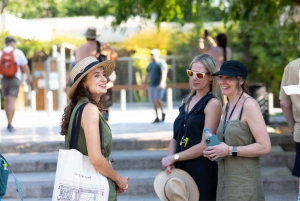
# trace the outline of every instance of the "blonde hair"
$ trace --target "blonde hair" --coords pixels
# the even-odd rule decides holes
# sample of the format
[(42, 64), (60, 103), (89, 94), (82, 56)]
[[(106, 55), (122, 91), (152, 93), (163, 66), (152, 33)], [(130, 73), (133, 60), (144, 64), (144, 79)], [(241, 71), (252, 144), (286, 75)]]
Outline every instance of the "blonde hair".
[[(203, 54), (196, 56), (192, 61), (189, 66), (189, 69), (191, 69), (192, 65), (197, 62), (201, 62), (206, 69), (207, 69), (210, 74), (211, 75), (217, 72), (218, 71), (218, 67), (213, 57), (208, 54)], [(210, 90), (214, 96), (215, 96), (220, 100), (222, 105), (224, 104), (224, 100), (220, 87), (218, 83), (218, 76), (212, 76), (212, 81), (210, 85)], [(190, 84), (190, 90), (191, 90), (186, 99), (185, 97), (184, 103), (187, 103), (190, 99), (195, 93), (196, 91), (192, 89), (191, 85), (191, 81)]]

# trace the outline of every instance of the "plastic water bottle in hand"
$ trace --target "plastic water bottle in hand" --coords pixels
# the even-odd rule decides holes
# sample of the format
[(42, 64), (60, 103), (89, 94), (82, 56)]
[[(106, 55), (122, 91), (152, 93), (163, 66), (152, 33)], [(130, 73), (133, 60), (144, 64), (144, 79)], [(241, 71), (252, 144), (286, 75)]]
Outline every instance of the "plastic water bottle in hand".
[[(216, 135), (210, 133), (209, 128), (205, 128), (204, 130), (205, 138), (205, 142), (207, 146), (208, 147), (216, 145), (219, 145), (220, 143)], [(218, 158), (215, 161), (217, 162), (221, 160), (222, 159), (224, 158), (222, 157)]]

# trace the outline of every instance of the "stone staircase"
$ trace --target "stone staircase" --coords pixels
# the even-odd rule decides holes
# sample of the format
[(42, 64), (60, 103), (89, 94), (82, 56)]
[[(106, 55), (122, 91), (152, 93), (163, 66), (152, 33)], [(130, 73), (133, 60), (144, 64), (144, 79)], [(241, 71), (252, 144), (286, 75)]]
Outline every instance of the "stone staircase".
[[(161, 138), (153, 139), (130, 139), (113, 139), (113, 152), (111, 156), (114, 160), (113, 166), (121, 175), (130, 177), (129, 186), (127, 192), (118, 196), (118, 201), (159, 201), (153, 188), (153, 182), (155, 177), (161, 170), (161, 166), (160, 162), (161, 158), (167, 155), (167, 148), (170, 140)], [(14, 171), (21, 185), (25, 200), (32, 201), (50, 201), (51, 199), (54, 182), (57, 158), (57, 152), (59, 148), (63, 148), (64, 143), (61, 141), (52, 141), (54, 142), (0, 143), (0, 151), (7, 159)], [(282, 135), (270, 134), (272, 142), (272, 150), (270, 155), (261, 157), (262, 171), (263, 180), (267, 201), (281, 201), (296, 200), (298, 180), (292, 176), (290, 171), (293, 166), (295, 153), (285, 151), (281, 148), (293, 144), (291, 135)], [(9, 201), (19, 200), (13, 178), (10, 173), (7, 191), (3, 201)]]

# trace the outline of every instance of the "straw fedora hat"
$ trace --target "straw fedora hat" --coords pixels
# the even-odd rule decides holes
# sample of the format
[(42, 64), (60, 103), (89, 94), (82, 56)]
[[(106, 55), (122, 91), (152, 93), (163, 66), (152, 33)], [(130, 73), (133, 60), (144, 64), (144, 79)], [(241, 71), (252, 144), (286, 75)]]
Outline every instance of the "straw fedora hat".
[(162, 201), (198, 201), (199, 199), (199, 191), (197, 186), (195, 182), (191, 176), (186, 172), (180, 169), (172, 169), (172, 173), (170, 174), (165, 171), (160, 172), (156, 177), (154, 181), (154, 188), (156, 193), (160, 199)]
[(88, 27), (88, 28), (85, 33), (82, 34), (85, 36), (87, 37), (85, 38), (96, 39), (100, 34), (99, 35), (95, 27)]
[(115, 68), (115, 62), (111, 60), (107, 60), (102, 62), (99, 62), (96, 57), (92, 56), (89, 56), (78, 62), (73, 68), (70, 73), (70, 77), (73, 83), (69, 91), (68, 95), (71, 100), (73, 96), (79, 83), (82, 79), (87, 74), (92, 70), (98, 67), (102, 67), (103, 68), (105, 73), (105, 77), (107, 78), (111, 75)]

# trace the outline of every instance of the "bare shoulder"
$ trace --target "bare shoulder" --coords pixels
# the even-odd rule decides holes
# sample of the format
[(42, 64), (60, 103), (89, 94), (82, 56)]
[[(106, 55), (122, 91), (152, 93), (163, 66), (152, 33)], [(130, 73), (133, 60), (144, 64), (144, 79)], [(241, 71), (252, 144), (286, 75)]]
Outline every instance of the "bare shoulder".
[(212, 98), (208, 101), (207, 106), (211, 107), (215, 107), (222, 108), (221, 101), (219, 99), (215, 98)]
[(222, 112), (222, 108), (221, 101), (219, 99), (215, 98), (211, 98), (208, 102), (205, 108), (205, 112), (209, 112), (208, 111), (211, 113), (212, 111), (217, 112), (218, 110), (218, 114), (220, 111), (220, 113)]
[(251, 115), (255, 115), (259, 113), (261, 114), (260, 106), (259, 105), (257, 101), (253, 98), (247, 98), (246, 100), (245, 98), (244, 107), (244, 112), (247, 114)]
[(247, 97), (244, 102), (244, 108), (247, 108), (245, 109), (249, 108), (250, 109), (254, 107), (258, 107), (259, 106), (257, 101), (252, 97)]
[(96, 113), (97, 115), (99, 112), (99, 111), (96, 105), (92, 104), (93, 103), (88, 103), (84, 108), (83, 112), (83, 116), (84, 114), (87, 115), (91, 115)]

